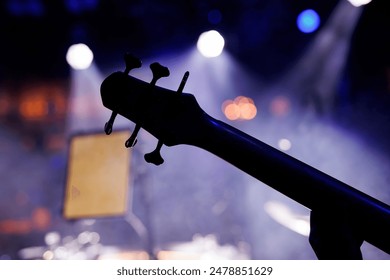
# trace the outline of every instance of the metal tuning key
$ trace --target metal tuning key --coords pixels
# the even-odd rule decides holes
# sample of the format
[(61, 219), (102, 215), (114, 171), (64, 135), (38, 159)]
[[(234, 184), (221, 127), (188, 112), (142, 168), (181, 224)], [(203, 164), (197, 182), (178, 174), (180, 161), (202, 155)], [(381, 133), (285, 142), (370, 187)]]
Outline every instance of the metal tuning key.
[[(125, 65), (126, 66), (125, 69), (124, 74), (128, 75), (131, 70), (135, 68), (140, 68), (142, 65), (142, 61), (138, 58), (132, 55), (132, 54), (127, 53), (124, 55)], [(112, 132), (112, 130), (113, 124), (117, 115), (117, 112), (113, 111), (108, 122), (105, 123), (104, 130), (107, 135), (111, 134)]]
[[(163, 163), (164, 161), (160, 153), (163, 144), (162, 140), (158, 140), (157, 146), (156, 146), (155, 150), (151, 152), (144, 155), (145, 160), (150, 163), (152, 163), (156, 165), (159, 165)], [(187, 70), (184, 75), (177, 91), (178, 94), (181, 94), (183, 90), (189, 76), (189, 72)]]

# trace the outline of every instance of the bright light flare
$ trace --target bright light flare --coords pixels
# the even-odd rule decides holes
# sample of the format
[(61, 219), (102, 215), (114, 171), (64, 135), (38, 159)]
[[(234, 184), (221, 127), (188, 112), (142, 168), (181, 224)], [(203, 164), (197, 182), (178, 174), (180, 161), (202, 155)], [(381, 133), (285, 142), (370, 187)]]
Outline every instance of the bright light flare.
[(93, 60), (93, 53), (90, 48), (86, 45), (81, 43), (77, 44), (75, 44), (70, 46), (68, 50), (66, 55), (66, 59), (68, 63), (73, 69), (80, 70), (87, 69), (91, 64)]
[(358, 7), (364, 5), (365, 5), (371, 2), (373, 0), (348, 0), (353, 6)]
[(201, 34), (197, 42), (197, 47), (200, 53), (204, 56), (210, 58), (219, 56), (222, 52), (225, 44), (225, 40), (224, 39), (220, 33), (214, 30), (210, 30)]
[(310, 230), (309, 216), (296, 215), (290, 208), (283, 204), (279, 202), (275, 201), (270, 201), (264, 204), (264, 208), (267, 213), (277, 222), (295, 232), (300, 234), (304, 236), (309, 236)]

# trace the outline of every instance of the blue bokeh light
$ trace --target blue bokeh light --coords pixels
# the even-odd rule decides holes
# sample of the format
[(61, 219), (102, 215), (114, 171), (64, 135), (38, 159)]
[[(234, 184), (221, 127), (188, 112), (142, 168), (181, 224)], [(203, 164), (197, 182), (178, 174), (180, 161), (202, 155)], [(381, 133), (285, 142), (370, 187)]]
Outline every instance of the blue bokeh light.
[(316, 11), (315, 11), (311, 9), (308, 9), (303, 11), (298, 15), (297, 20), (297, 25), (300, 31), (304, 33), (309, 33), (313, 32), (319, 27), (320, 23), (320, 18)]

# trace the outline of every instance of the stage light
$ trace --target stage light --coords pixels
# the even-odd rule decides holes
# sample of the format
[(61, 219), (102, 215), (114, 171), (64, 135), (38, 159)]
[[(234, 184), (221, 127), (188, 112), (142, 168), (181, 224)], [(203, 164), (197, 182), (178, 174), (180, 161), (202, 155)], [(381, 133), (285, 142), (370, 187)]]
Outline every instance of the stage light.
[(365, 5), (371, 2), (371, 0), (348, 0), (353, 6), (358, 7), (364, 5)]
[(319, 15), (313, 10), (312, 9), (308, 9), (303, 11), (298, 15), (297, 20), (297, 25), (300, 31), (304, 33), (309, 33), (313, 32), (319, 27), (320, 21)]
[(70, 46), (68, 50), (66, 55), (66, 59), (69, 65), (74, 69), (78, 70), (87, 69), (91, 64), (93, 60), (93, 53), (90, 48), (86, 45), (81, 43), (77, 44), (75, 44)]
[(225, 42), (224, 39), (220, 33), (214, 30), (210, 30), (210, 31), (205, 32), (200, 35), (197, 43), (197, 47), (201, 54), (206, 57), (215, 57), (219, 56), (222, 52), (224, 47)]

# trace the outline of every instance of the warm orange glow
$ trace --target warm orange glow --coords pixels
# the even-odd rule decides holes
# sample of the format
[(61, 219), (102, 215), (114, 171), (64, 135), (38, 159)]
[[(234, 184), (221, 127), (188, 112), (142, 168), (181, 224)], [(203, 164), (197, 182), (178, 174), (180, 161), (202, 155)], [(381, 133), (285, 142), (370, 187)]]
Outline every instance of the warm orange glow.
[(34, 229), (41, 230), (46, 230), (49, 226), (51, 222), (51, 216), (50, 212), (47, 208), (41, 207), (37, 207), (32, 213), (32, 221)]
[(222, 106), (222, 110), (228, 120), (237, 120), (239, 119), (244, 120), (249, 120), (253, 119), (256, 115), (257, 113), (257, 109), (252, 99), (247, 97), (242, 96), (238, 96), (234, 100), (228, 100), (224, 102)]
[(272, 101), (270, 107), (270, 109), (273, 115), (278, 116), (285, 116), (289, 111), (290, 107), (290, 103), (288, 99), (286, 97), (282, 96), (276, 96)]
[(27, 96), (21, 101), (19, 109), (21, 115), (27, 119), (34, 120), (38, 120), (44, 118), (48, 113), (48, 103), (47, 101), (43, 95), (36, 95), (34, 96)]
[(11, 219), (1, 220), (0, 223), (0, 234), (19, 234), (21, 235), (30, 233), (33, 229), (41, 231), (47, 230), (51, 223), (51, 214), (48, 208), (42, 207), (38, 207), (33, 210), (31, 215), (31, 219), (23, 219), (15, 220)]
[(224, 102), (223, 107), (223, 111), (226, 117), (230, 120), (237, 120), (240, 116), (240, 107), (232, 101), (231, 100), (227, 100), (229, 101)]
[(251, 103), (249, 104), (254, 104), (253, 100), (250, 98), (243, 96), (239, 96), (235, 98), (234, 101), (237, 105), (242, 106), (240, 105)]
[(10, 219), (6, 220), (0, 221), (0, 233), (5, 234), (26, 234), (30, 232), (32, 228), (31, 221), (27, 220), (13, 220)]
[(23, 118), (33, 121), (51, 120), (56, 117), (63, 117), (66, 113), (66, 106), (67, 108), (65, 93), (65, 89), (58, 83), (53, 84), (31, 85), (22, 91), (21, 98), (19, 104), (19, 112)]
[(256, 106), (254, 104), (250, 103), (245, 103), (247, 104), (242, 104), (240, 107), (241, 118), (246, 120), (250, 120), (254, 118), (256, 116), (257, 112)]

